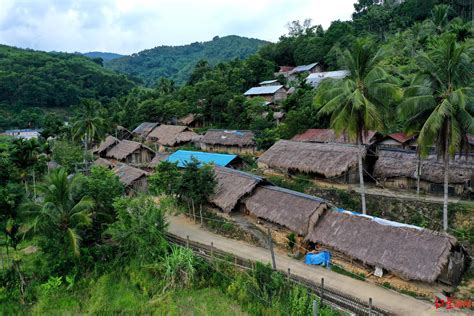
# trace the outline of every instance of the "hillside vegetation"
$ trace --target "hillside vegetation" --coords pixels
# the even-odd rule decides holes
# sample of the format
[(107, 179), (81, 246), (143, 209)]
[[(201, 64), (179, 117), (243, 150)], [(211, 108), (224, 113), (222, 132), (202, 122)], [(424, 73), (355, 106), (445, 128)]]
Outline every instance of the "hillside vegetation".
[(105, 61), (107, 61), (112, 60), (118, 58), (125, 57), (125, 55), (118, 54), (114, 53), (106, 52), (92, 51), (94, 52), (89, 52), (82, 54), (85, 56), (91, 58), (101, 58)]
[(179, 84), (185, 83), (192, 72), (194, 67), (199, 60), (205, 59), (212, 65), (225, 61), (236, 59), (243, 59), (253, 54), (261, 47), (267, 43), (265, 41), (232, 35), (223, 37), (214, 37), (213, 41), (203, 42), (196, 42), (188, 45), (178, 46), (161, 46), (139, 52), (139, 53), (110, 61), (105, 64), (107, 68), (122, 72), (141, 79), (145, 85), (151, 86), (155, 84), (158, 79), (162, 77), (166, 77), (173, 80)]

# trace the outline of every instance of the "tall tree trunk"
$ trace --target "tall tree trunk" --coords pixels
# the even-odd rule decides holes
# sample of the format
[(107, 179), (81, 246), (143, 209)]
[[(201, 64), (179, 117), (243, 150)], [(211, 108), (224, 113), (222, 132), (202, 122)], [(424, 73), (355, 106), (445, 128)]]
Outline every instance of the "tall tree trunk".
[(417, 174), (416, 175), (417, 183), (416, 192), (417, 196), (419, 196), (420, 190), (420, 186), (421, 168), (421, 157), (420, 153), (418, 153), (417, 170), (416, 169)]
[(365, 189), (363, 175), (363, 167), (362, 156), (363, 151), (362, 136), (359, 136), (358, 143), (359, 152), (358, 153), (358, 160), (359, 178), (361, 194), (362, 210), (363, 214), (366, 214), (366, 206), (365, 193)]
[(448, 227), (448, 200), (449, 178), (449, 157), (448, 142), (447, 140), (445, 145), (444, 160), (444, 190), (443, 211), (443, 227), (444, 231), (447, 231)]

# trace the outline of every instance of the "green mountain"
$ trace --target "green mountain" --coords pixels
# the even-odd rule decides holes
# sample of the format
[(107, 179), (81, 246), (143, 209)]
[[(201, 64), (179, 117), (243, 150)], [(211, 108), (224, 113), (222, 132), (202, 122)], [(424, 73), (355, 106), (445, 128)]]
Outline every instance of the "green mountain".
[(109, 61), (115, 59), (123, 57), (125, 57), (125, 55), (117, 54), (115, 53), (105, 52), (94, 51), (92, 52), (83, 53), (84, 56), (86, 56), (90, 58), (101, 58), (105, 61)]
[(104, 68), (97, 62), (87, 57), (78, 54), (58, 53), (52, 53), (16, 48), (0, 44), (0, 108), (7, 109), (21, 109), (27, 107), (65, 107), (79, 103), (81, 98), (93, 98), (106, 102), (112, 98), (125, 94), (135, 85), (125, 76)]
[(254, 53), (262, 46), (269, 43), (258, 39), (253, 39), (232, 35), (223, 37), (214, 37), (212, 41), (204, 42), (196, 42), (188, 45), (180, 46), (161, 46), (139, 52), (139, 53), (105, 62), (106, 67), (132, 76), (140, 79), (148, 86), (153, 85), (158, 78), (165, 77), (172, 79), (178, 84), (182, 84), (186, 82), (192, 72), (195, 65), (201, 59), (207, 60), (212, 66), (220, 62), (235, 59), (243, 59)]

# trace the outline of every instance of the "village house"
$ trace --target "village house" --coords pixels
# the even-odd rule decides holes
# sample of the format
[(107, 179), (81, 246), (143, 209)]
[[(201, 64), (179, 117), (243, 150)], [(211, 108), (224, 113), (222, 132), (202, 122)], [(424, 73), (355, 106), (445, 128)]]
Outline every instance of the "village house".
[(148, 147), (138, 142), (125, 140), (123, 140), (111, 147), (106, 153), (104, 157), (114, 159), (118, 161), (126, 163), (139, 164), (144, 164), (149, 162), (155, 155), (154, 151)]
[(270, 86), (281, 85), (279, 81), (276, 79), (272, 79), (274, 80), (269, 80), (263, 81), (259, 83), (259, 86)]
[(192, 141), (197, 134), (192, 131), (186, 126), (170, 125), (165, 125), (163, 124), (156, 127), (149, 133), (147, 137), (147, 141), (155, 144), (159, 146), (159, 150), (162, 151), (169, 147), (173, 147), (188, 143)]
[(256, 144), (254, 139), (255, 135), (252, 131), (242, 130), (226, 130), (210, 129), (206, 133), (199, 142), (200, 144), (200, 148), (205, 151), (216, 152), (226, 152), (238, 154), (253, 154), (257, 151)]
[(0, 133), (0, 135), (4, 135), (14, 137), (12, 138), (17, 138), (29, 140), (29, 139), (38, 138), (40, 135), (41, 130), (31, 129), (14, 129), (12, 130), (5, 130), (4, 132)]
[(282, 85), (269, 85), (267, 86), (263, 86), (255, 87), (251, 88), (244, 93), (244, 96), (251, 98), (256, 97), (260, 97), (264, 99), (270, 103), (276, 103), (285, 100), (287, 96), (287, 92), (286, 88)]
[(106, 154), (109, 149), (114, 146), (120, 142), (120, 140), (114, 137), (109, 135), (98, 145), (92, 149), (92, 153), (97, 155), (100, 157), (105, 157)]
[(178, 119), (177, 121), (178, 125), (181, 125), (186, 126), (192, 128), (199, 128), (203, 126), (202, 117), (201, 115), (191, 113), (187, 115)]
[(337, 71), (323, 72), (310, 73), (306, 79), (306, 82), (314, 88), (317, 88), (322, 81), (329, 78), (334, 79), (343, 79), (348, 76), (350, 72), (346, 70), (341, 70)]
[(309, 74), (322, 72), (322, 67), (318, 62), (306, 65), (299, 65), (294, 68), (288, 73), (287, 78), (290, 81), (296, 80), (300, 74), (309, 73)]
[[(352, 145), (332, 143), (331, 144), (321, 143), (300, 142), (296, 141), (280, 140), (262, 154), (258, 161), (258, 166), (266, 172), (271, 172), (280, 173), (288, 175), (308, 174), (316, 178), (334, 181), (340, 183), (356, 183), (360, 180), (357, 169), (359, 148)], [(362, 155), (365, 158), (367, 150), (363, 149)]]
[(279, 225), (303, 237), (313, 230), (314, 226), (323, 212), (327, 209), (327, 205), (323, 200), (313, 196), (281, 188), (276, 186), (266, 185), (257, 187), (253, 193), (243, 201), (245, 212), (250, 215)]
[[(290, 140), (295, 141), (304, 142), (327, 143), (351, 144), (356, 145), (356, 140), (351, 138), (346, 134), (342, 134), (338, 135), (333, 129), (309, 129), (304, 132), (295, 136)], [(363, 145), (369, 145), (374, 144), (381, 136), (381, 134), (377, 132), (373, 131), (368, 131), (366, 135), (363, 135)]]
[(225, 167), (214, 166), (215, 178), (217, 183), (214, 194), (208, 200), (222, 211), (226, 213), (232, 212), (239, 204), (242, 198), (251, 194), (258, 184), (264, 182), (263, 178), (256, 176), (252, 174)]
[(291, 72), (295, 67), (293, 66), (279, 66), (279, 71), (274, 73), (274, 76), (277, 77), (281, 76), (285, 78), (287, 78)]
[(159, 164), (163, 161), (166, 161), (167, 159), (170, 155), (170, 153), (157, 152), (155, 155), (155, 157), (147, 164), (143, 167), (148, 171), (154, 171)]
[(93, 163), (94, 166), (101, 166), (109, 169), (113, 169), (114, 168), (116, 164), (113, 161), (99, 157)]
[[(420, 159), (416, 152), (392, 149), (378, 150), (378, 159), (375, 164), (373, 173), (375, 177), (384, 187), (404, 189), (416, 189), (417, 185), (418, 164), (420, 167), (420, 189), (425, 192), (430, 193), (442, 193), (444, 186), (444, 169), (443, 162), (438, 160), (434, 155)], [(474, 177), (474, 158), (470, 156), (456, 156), (449, 164), (449, 193), (453, 195), (461, 195), (468, 192), (472, 192), (472, 184)]]
[(146, 192), (148, 188), (147, 175), (148, 177), (149, 173), (143, 170), (124, 164), (119, 164), (112, 170), (118, 177), (121, 183), (124, 184), (126, 193), (128, 195), (134, 195), (141, 192)]
[(237, 155), (231, 154), (223, 154), (192, 151), (183, 150), (179, 150), (167, 156), (166, 161), (174, 163), (177, 163), (178, 167), (182, 167), (183, 168), (194, 159), (203, 164), (212, 164), (217, 166), (226, 167), (237, 167), (241, 165), (241, 159)]
[(387, 135), (378, 141), (376, 145), (377, 149), (392, 148), (405, 149), (412, 150), (416, 150), (417, 146), (416, 139), (418, 138), (414, 135), (409, 135), (402, 132), (397, 132), (399, 133), (394, 133)]
[(159, 125), (159, 123), (155, 122), (144, 122), (142, 123), (132, 131), (132, 134), (136, 137), (144, 140), (145, 139), (147, 138), (148, 134), (150, 134), (153, 129)]
[(116, 129), (116, 138), (120, 139), (121, 140), (132, 140), (133, 138), (133, 133), (124, 127), (122, 126), (117, 126)]
[(455, 237), (445, 233), (432, 231), (422, 228), (338, 209), (325, 210), (306, 238), (309, 241), (317, 245), (337, 251), (349, 258), (357, 260), (368, 266), (392, 273), (406, 280), (413, 280), (431, 283), (436, 281), (440, 281), (449, 284), (457, 284), (468, 267), (469, 258), (467, 252), (457, 241)]

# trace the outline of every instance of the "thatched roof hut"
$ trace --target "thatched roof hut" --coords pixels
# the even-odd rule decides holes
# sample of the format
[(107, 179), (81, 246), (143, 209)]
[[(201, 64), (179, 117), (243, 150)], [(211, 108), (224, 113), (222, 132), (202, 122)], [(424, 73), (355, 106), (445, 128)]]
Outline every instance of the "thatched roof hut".
[(129, 130), (126, 128), (122, 126), (117, 126), (116, 129), (117, 134), (116, 137), (121, 140), (129, 140), (133, 139), (133, 133)]
[(161, 145), (168, 146), (175, 146), (183, 143), (190, 142), (197, 133), (192, 132), (188, 127), (184, 126), (170, 125), (165, 125), (163, 124), (153, 129), (154, 130), (147, 135), (147, 140), (156, 142)]
[(145, 138), (149, 135), (152, 130), (159, 125), (159, 123), (153, 122), (144, 122), (142, 123), (132, 131), (133, 134), (140, 137)]
[(310, 231), (307, 239), (312, 242), (318, 243), (341, 252), (368, 265), (381, 267), (407, 279), (434, 282), (440, 275), (444, 267), (448, 262), (451, 249), (456, 243), (456, 239), (446, 234), (429, 231), (421, 228), (417, 229), (409, 227), (398, 227), (380, 222), (366, 216), (353, 215), (348, 212), (327, 211), (322, 215), (314, 229)]
[(120, 140), (110, 135), (106, 137), (99, 145), (92, 149), (92, 153), (99, 155), (102, 155), (106, 153), (112, 146), (116, 145), (119, 141)]
[[(327, 178), (331, 178), (341, 176), (352, 168), (356, 168), (358, 163), (358, 156), (359, 148), (351, 145), (334, 144), (312, 143), (280, 140), (269, 149), (258, 159), (258, 163), (267, 167), (288, 172), (297, 171), (297, 172), (310, 173), (321, 175)], [(367, 153), (364, 149), (363, 156)]]
[(327, 207), (326, 203), (321, 199), (308, 195), (274, 186), (262, 186), (257, 188), (251, 196), (244, 201), (246, 209), (252, 214), (258, 217), (283, 226), (297, 233), (302, 236), (306, 236), (312, 230), (318, 219)]
[(150, 174), (149, 173), (143, 170), (124, 164), (118, 164), (112, 171), (118, 176), (120, 181), (126, 186), (131, 186), (135, 181), (139, 180), (144, 177), (145, 177)]
[[(375, 177), (384, 179), (402, 177), (416, 179), (417, 164), (418, 158), (416, 153), (412, 152), (397, 150), (379, 150), (378, 154), (379, 156), (375, 164), (374, 171)], [(460, 184), (468, 182), (474, 175), (474, 157), (457, 157), (449, 162), (449, 184)], [(437, 160), (435, 156), (431, 156), (421, 160), (421, 170), (420, 179), (426, 181), (437, 183), (444, 183), (444, 170), (443, 163)]]
[(93, 164), (95, 166), (100, 166), (112, 169), (113, 168), (115, 167), (115, 163), (109, 160), (100, 157), (94, 161)]
[(212, 129), (207, 131), (203, 138), (200, 140), (201, 144), (204, 144), (212, 146), (218, 145), (219, 146), (233, 146), (240, 147), (255, 146), (254, 135), (253, 131), (241, 130), (226, 130)]
[(151, 149), (138, 142), (133, 141), (123, 140), (118, 143), (109, 150), (107, 151), (106, 156), (108, 158), (113, 158), (119, 160), (119, 161), (124, 160), (131, 155), (138, 151), (149, 151), (150, 155), (155, 153)]
[[(290, 140), (295, 141), (305, 142), (328, 143), (354, 144), (356, 144), (356, 140), (351, 138), (346, 134), (337, 135), (333, 129), (309, 129), (304, 132), (295, 136)], [(363, 144), (369, 145), (375, 142), (381, 135), (381, 134), (375, 131), (368, 131), (366, 135), (363, 135)]]
[(210, 198), (210, 202), (216, 205), (223, 211), (228, 213), (233, 210), (242, 197), (251, 193), (257, 185), (263, 181), (263, 179), (257, 176), (228, 168), (215, 166), (214, 168), (217, 185), (214, 193)]
[(166, 160), (170, 155), (169, 153), (162, 153), (158, 152), (152, 160), (148, 163), (147, 167), (153, 169), (155, 169), (157, 165)]

